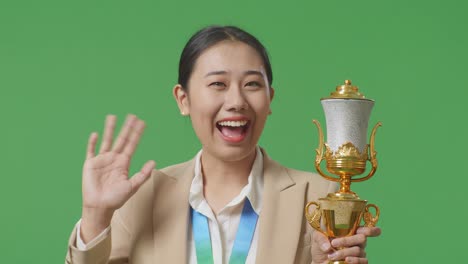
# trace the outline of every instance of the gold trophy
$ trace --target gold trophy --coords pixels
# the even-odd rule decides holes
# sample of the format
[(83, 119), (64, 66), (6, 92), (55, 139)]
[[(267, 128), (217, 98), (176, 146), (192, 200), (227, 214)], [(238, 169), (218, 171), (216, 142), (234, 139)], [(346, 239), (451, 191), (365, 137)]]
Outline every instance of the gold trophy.
[[(350, 190), (351, 182), (359, 182), (367, 180), (373, 176), (377, 168), (376, 152), (374, 148), (374, 141), (377, 128), (381, 125), (380, 121), (375, 125), (371, 133), (369, 144), (367, 144), (367, 132), (369, 117), (374, 104), (373, 100), (367, 99), (359, 92), (357, 87), (352, 85), (350, 80), (346, 80), (344, 85), (337, 86), (336, 91), (332, 92), (330, 97), (321, 99), (326, 118), (327, 132), (327, 143), (324, 143), (324, 136), (318, 120), (313, 120), (319, 131), (319, 145), (316, 151), (315, 166), (319, 174), (328, 180), (340, 183), (340, 189), (335, 193), (329, 193), (325, 198), (320, 198), (318, 202), (314, 201), (308, 203), (305, 208), (305, 215), (310, 225), (330, 239), (354, 235), (363, 217), (365, 226), (375, 226), (380, 214), (379, 208), (373, 204), (367, 204), (366, 200), (360, 199), (357, 194)], [(365, 172), (367, 161), (371, 162), (372, 168), (365, 177), (355, 177)], [(329, 176), (321, 169), (322, 160), (326, 160), (327, 171), (339, 177)], [(346, 261), (330, 261), (329, 264), (342, 264)], [(315, 210), (310, 213), (310, 206), (315, 205)], [(374, 215), (371, 211), (375, 211)]]

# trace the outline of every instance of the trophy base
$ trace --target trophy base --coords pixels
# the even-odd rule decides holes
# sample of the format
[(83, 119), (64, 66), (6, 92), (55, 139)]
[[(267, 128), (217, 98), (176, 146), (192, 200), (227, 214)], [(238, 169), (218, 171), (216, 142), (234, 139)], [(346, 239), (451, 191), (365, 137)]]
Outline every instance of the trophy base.
[(344, 261), (329, 261), (328, 264), (346, 264), (346, 262)]

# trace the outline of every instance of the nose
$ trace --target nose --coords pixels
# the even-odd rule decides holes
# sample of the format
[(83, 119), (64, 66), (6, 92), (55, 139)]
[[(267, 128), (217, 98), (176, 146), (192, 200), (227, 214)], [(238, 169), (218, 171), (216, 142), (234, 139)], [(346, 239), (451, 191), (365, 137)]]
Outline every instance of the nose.
[(225, 109), (228, 111), (235, 111), (237, 112), (243, 110), (247, 110), (248, 108), (248, 103), (242, 90), (238, 85), (232, 85), (225, 94)]

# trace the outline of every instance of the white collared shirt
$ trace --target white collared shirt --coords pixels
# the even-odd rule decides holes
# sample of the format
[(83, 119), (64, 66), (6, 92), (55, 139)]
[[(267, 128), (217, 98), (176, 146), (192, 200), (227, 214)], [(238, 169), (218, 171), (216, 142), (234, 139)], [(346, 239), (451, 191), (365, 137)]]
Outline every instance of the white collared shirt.
[[(257, 146), (255, 159), (248, 179), (248, 183), (234, 199), (232, 200), (215, 215), (205, 199), (203, 192), (203, 179), (201, 167), (201, 158), (202, 150), (197, 154), (195, 166), (195, 176), (192, 181), (189, 197), (190, 206), (195, 210), (207, 217), (211, 241), (213, 259), (215, 264), (228, 264), (239, 225), (245, 198), (249, 199), (255, 212), (259, 215), (262, 207), (263, 179), (263, 155)], [(254, 264), (257, 251), (258, 233), (259, 228), (257, 223), (249, 252), (246, 260), (246, 264)], [(193, 264), (197, 263), (195, 245), (192, 231), (189, 234), (189, 263)]]
[[(262, 208), (263, 180), (263, 156), (258, 145), (256, 148), (256, 157), (249, 175), (247, 184), (236, 197), (232, 200), (215, 215), (205, 199), (203, 192), (203, 178), (201, 166), (201, 151), (196, 155), (195, 160), (194, 178), (193, 178), (190, 190), (189, 199), (190, 206), (195, 210), (207, 217), (211, 241), (213, 258), (215, 264), (228, 264), (232, 250), (240, 220), (245, 198), (249, 199), (253, 209), (259, 216)], [(102, 241), (110, 232), (110, 227), (107, 228), (93, 240), (86, 244), (82, 240), (80, 234), (80, 220), (77, 225), (77, 238), (76, 245), (79, 250), (87, 250)], [(257, 223), (249, 252), (246, 260), (246, 264), (254, 264), (257, 252), (259, 224)], [(189, 231), (188, 238), (189, 243), (188, 252), (188, 264), (197, 264), (195, 244), (193, 237), (193, 233)]]

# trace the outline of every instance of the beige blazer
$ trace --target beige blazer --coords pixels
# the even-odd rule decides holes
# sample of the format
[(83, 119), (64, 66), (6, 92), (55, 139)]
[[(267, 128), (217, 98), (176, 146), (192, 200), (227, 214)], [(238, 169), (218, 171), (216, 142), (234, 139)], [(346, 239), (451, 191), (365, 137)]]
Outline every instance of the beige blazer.
[[(154, 170), (152, 176), (126, 204), (115, 213), (111, 225), (111, 233), (103, 241), (86, 251), (80, 251), (75, 247), (76, 235), (75, 228), (69, 240), (68, 249), (65, 263), (73, 264), (110, 263), (117, 264), (130, 263), (141, 264), (158, 263), (169, 264), (188, 263), (188, 232), (191, 232), (190, 225), (188, 196), (194, 171), (195, 160), (190, 161), (165, 168), (161, 170)], [(336, 191), (336, 185), (325, 180), (316, 174), (286, 168), (271, 160), (262, 149), (264, 156), (264, 178), (263, 207), (259, 217), (259, 236), (256, 263), (265, 264), (311, 263), (312, 228), (308, 224), (304, 216), (304, 208), (307, 202), (325, 196), (329, 192)]]

